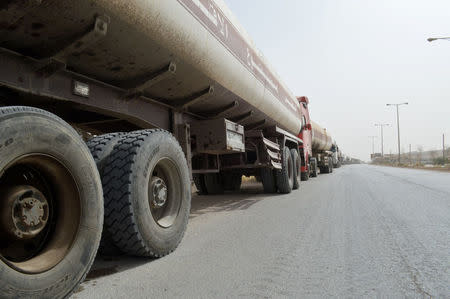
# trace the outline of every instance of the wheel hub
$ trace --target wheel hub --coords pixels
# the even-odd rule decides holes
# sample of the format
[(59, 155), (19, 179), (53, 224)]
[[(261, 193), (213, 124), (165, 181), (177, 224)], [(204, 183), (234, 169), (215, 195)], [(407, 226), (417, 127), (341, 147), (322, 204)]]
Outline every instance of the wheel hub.
[(165, 183), (161, 178), (157, 177), (153, 177), (150, 185), (152, 197), (151, 204), (156, 208), (160, 208), (164, 206), (166, 204), (167, 200), (167, 187)]
[(30, 239), (38, 235), (45, 227), (48, 221), (49, 207), (47, 200), (41, 192), (32, 186), (18, 186), (13, 188), (5, 194), (2, 201), (3, 205), (2, 211), (4, 222), (4, 227), (9, 235), (17, 239)]

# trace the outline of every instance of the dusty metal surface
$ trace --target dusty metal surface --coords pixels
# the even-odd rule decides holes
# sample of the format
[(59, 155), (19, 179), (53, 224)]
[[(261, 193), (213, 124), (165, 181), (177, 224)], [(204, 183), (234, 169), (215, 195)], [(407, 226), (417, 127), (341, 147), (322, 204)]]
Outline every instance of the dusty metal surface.
[(312, 130), (312, 146), (313, 150), (318, 151), (327, 151), (331, 149), (332, 145), (332, 140), (331, 136), (327, 133), (326, 129), (322, 127), (316, 123), (312, 121), (311, 120)]
[(2, 194), (1, 207), (1, 217), (5, 231), (11, 236), (20, 240), (27, 239), (31, 239), (35, 237), (44, 230), (49, 218), (49, 205), (47, 200), (41, 191), (30, 185), (17, 185), (12, 187), (11, 187)]
[(182, 196), (181, 176), (174, 162), (168, 158), (162, 158), (150, 172), (150, 176), (148, 186), (148, 199), (151, 213), (156, 223), (162, 227), (167, 228), (173, 225), (180, 211)]
[[(44, 0), (29, 6), (8, 5), (0, 9), (0, 46), (42, 60), (44, 67), (47, 60), (62, 53), (68, 69), (73, 71), (131, 91), (138, 86), (138, 92), (169, 105), (182, 104), (210, 86), (214, 86), (214, 93), (206, 98), (199, 99), (187, 107), (192, 112), (200, 114), (219, 110), (237, 101), (240, 107), (226, 111), (222, 116), (230, 118), (249, 111), (255, 111), (242, 125), (265, 121), (263, 127), (277, 124), (295, 135), (300, 129), (299, 113), (297, 103), (258, 52), (221, 1), (200, 0), (160, 1), (135, 0), (131, 1), (105, 0), (92, 1)], [(80, 46), (81, 51), (76, 50), (77, 41), (83, 41), (98, 21), (100, 15), (108, 18), (106, 34), (91, 44)], [(176, 64), (176, 74), (160, 79), (156, 84), (147, 84), (158, 71), (171, 63)], [(220, 22), (211, 22), (211, 16), (228, 24), (228, 34), (221, 37)]]
[(44, 272), (56, 266), (67, 254), (78, 231), (81, 214), (81, 209), (77, 184), (72, 176), (62, 163), (50, 156), (36, 153), (20, 157), (11, 163), (5, 170), (0, 179), (1, 197), (0, 216), (0, 237), (2, 241), (0, 248), (0, 259), (10, 267), (27, 274), (35, 274)]
[(238, 124), (222, 118), (217, 118), (217, 119), (193, 122), (191, 125), (191, 133), (192, 137), (195, 141), (195, 153), (218, 154), (225, 154), (233, 152), (244, 152), (245, 148), (244, 127)]
[[(0, 70), (0, 86), (4, 85), (26, 93), (30, 93), (34, 96), (42, 97), (75, 103), (82, 109), (89, 110), (113, 117), (126, 120), (139, 126), (145, 128), (158, 127), (169, 130), (171, 128), (170, 119), (170, 107), (146, 97), (128, 100), (124, 97), (127, 93), (126, 89), (117, 88), (107, 84), (88, 78), (80, 76), (69, 71), (59, 71), (48, 78), (38, 75), (35, 70), (39, 68), (39, 63), (35, 61), (23, 60), (22, 57), (14, 53), (0, 50), (0, 60), (2, 67)], [(90, 91), (90, 97), (84, 97), (74, 94), (73, 89), (73, 84), (75, 80), (88, 84)], [(14, 98), (10, 98), (10, 105), (16, 104)], [(189, 120), (189, 116), (184, 115), (185, 119)], [(88, 127), (91, 123), (86, 124)]]

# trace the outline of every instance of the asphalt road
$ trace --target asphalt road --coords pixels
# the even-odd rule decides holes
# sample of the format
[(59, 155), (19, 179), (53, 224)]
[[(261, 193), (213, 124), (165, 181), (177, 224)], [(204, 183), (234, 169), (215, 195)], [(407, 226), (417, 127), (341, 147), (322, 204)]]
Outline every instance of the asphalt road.
[(266, 196), (258, 184), (247, 184), (241, 194), (229, 194), (221, 196), (195, 196), (188, 230), (179, 248), (169, 256), (156, 260), (128, 257), (98, 258), (93, 269), (73, 298), (154, 298), (266, 297), (440, 297), (450, 298), (450, 173), (358, 165), (336, 168), (334, 173), (302, 182), (301, 189), (288, 195)]

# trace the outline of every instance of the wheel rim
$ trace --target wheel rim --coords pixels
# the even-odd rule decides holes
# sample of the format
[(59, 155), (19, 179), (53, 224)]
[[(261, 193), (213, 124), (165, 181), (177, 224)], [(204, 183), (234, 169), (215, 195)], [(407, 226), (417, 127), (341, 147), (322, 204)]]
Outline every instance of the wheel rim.
[(154, 220), (158, 225), (164, 228), (172, 227), (179, 213), (182, 199), (182, 179), (179, 170), (171, 159), (167, 158), (163, 158), (157, 162), (152, 172), (152, 174), (149, 180), (148, 193), (148, 199), (151, 213)]
[(0, 190), (4, 191), (0, 196), (0, 258), (10, 267), (20, 272), (32, 274), (41, 273), (49, 270), (62, 261), (67, 254), (76, 236), (80, 222), (81, 210), (79, 191), (75, 180), (67, 168), (57, 159), (49, 155), (36, 153), (20, 157), (7, 166), (0, 178)]

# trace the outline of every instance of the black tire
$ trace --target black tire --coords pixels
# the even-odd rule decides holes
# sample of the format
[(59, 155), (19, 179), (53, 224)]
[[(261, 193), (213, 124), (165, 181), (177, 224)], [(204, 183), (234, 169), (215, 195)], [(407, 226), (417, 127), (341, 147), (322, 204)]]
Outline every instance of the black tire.
[[(104, 175), (104, 169), (106, 161), (109, 156), (117, 143), (126, 133), (119, 132), (115, 133), (112, 133), (96, 136), (88, 140), (87, 145), (96, 163), (101, 177), (105, 176)], [(99, 248), (99, 254), (112, 256), (113, 255), (118, 255), (122, 254), (119, 248), (115, 245), (111, 235), (106, 227), (106, 223), (104, 223), (102, 236)]]
[(197, 190), (197, 193), (200, 195), (207, 195), (208, 193), (208, 191), (207, 191), (204, 179), (204, 174), (193, 174), (193, 180)]
[(222, 175), (223, 189), (227, 191), (235, 191), (235, 192), (240, 190), (242, 182), (242, 174), (238, 173), (230, 172), (225, 172), (220, 175)]
[[(3, 206), (0, 210), (5, 212), (5, 203), (12, 199), (15, 203), (7, 208), (18, 207), (25, 196), (32, 198), (46, 213), (38, 221), (42, 230), (30, 239), (21, 239), (20, 234), (12, 238), (8, 229), (9, 225), (1, 224), (0, 228), (3, 232), (0, 241), (7, 246), (0, 246), (0, 298), (62, 298), (70, 295), (84, 279), (94, 261), (99, 244), (103, 225), (103, 198), (100, 178), (94, 161), (85, 143), (73, 128), (61, 119), (51, 113), (31, 107), (2, 107), (0, 111), (0, 177), (1, 202)], [(3, 223), (11, 220), (6, 217), (1, 219)], [(23, 192), (21, 196), (14, 192)], [(30, 248), (30, 241), (34, 246)]]
[(294, 178), (293, 181), (293, 185), (292, 189), (295, 190), (299, 188), (300, 187), (301, 175), (301, 163), (299, 155), (297, 149), (294, 148), (290, 150), (293, 163), (293, 174)]
[(309, 171), (305, 172), (302, 172), (301, 175), (301, 180), (304, 181), (308, 181), (310, 177), (309, 175)]
[[(163, 257), (173, 251), (181, 241), (187, 226), (191, 203), (191, 184), (186, 160), (183, 152), (178, 142), (169, 132), (158, 129), (137, 131), (129, 133), (118, 141), (107, 161), (102, 179), (105, 197), (105, 222), (116, 246), (126, 253), (137, 256)], [(155, 194), (166, 198), (159, 208)], [(156, 193), (149, 193), (159, 187)]]
[(318, 168), (316, 160), (315, 159), (310, 163), (311, 165), (311, 177), (317, 177), (318, 173), (318, 169), (316, 168)]
[(208, 194), (215, 195), (224, 193), (224, 185), (222, 180), (222, 176), (218, 173), (207, 173), (209, 174), (204, 174), (204, 180), (206, 188)]
[(288, 194), (292, 191), (294, 183), (294, 172), (293, 170), (294, 166), (289, 148), (285, 146), (283, 150), (282, 161), (282, 170), (276, 170), (276, 180), (278, 189), (280, 193)]
[(309, 162), (307, 166), (306, 172), (301, 172), (301, 180), (304, 181), (308, 181), (310, 177), (311, 167), (311, 162)]
[(264, 193), (275, 193), (277, 192), (277, 188), (275, 174), (273, 170), (269, 168), (262, 168), (261, 171), (261, 176), (260, 174), (262, 185), (263, 185)]

